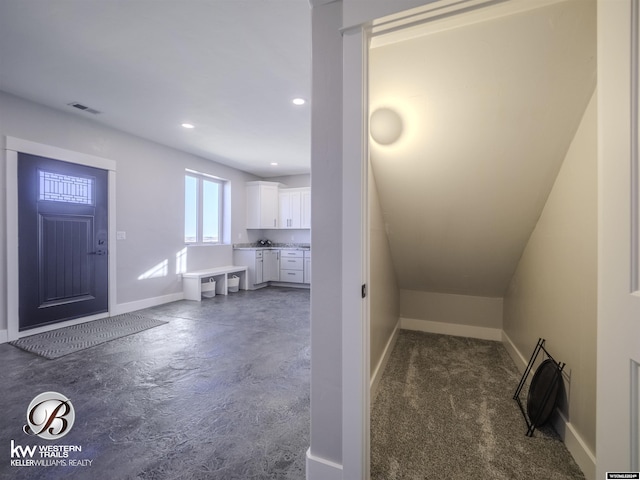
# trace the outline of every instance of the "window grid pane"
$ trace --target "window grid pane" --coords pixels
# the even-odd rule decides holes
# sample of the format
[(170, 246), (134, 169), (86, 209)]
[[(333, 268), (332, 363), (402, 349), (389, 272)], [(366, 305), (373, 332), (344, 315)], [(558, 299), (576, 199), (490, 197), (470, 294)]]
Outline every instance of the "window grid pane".
[(198, 218), (198, 179), (194, 177), (185, 176), (185, 243), (196, 243), (198, 240), (197, 230)]
[(186, 244), (217, 244), (223, 242), (223, 201), (225, 185), (225, 181), (211, 178), (210, 176), (187, 170), (185, 174), (185, 232), (184, 236)]
[(203, 215), (203, 229), (203, 237), (202, 239), (203, 243), (219, 243), (220, 239), (220, 220), (219, 216), (220, 210), (220, 184), (210, 181), (202, 180), (203, 188), (203, 197), (202, 201)]

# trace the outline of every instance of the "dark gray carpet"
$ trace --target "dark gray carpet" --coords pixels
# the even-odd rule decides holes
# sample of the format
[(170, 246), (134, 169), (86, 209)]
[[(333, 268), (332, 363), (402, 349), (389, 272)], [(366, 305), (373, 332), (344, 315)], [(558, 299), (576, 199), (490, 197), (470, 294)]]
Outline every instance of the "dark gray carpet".
[[(142, 315), (168, 321), (166, 325), (108, 342), (72, 355), (50, 360), (26, 353), (6, 344), (0, 346), (0, 383), (2, 387), (0, 398), (0, 480), (247, 480), (254, 479), (303, 480), (305, 475), (305, 452), (309, 445), (309, 375), (310, 367), (309, 290), (272, 287), (253, 292), (243, 291), (198, 302), (182, 301), (143, 311)], [(82, 452), (69, 454), (73, 458), (93, 459), (90, 467), (11, 467), (10, 462), (10, 439), (21, 445), (47, 445), (53, 442), (26, 436), (22, 431), (29, 403), (37, 394), (50, 390), (62, 393), (70, 399), (75, 409), (75, 425), (65, 437), (52, 443), (82, 446)]]
[(371, 480), (423, 479), (456, 480), (470, 478), (498, 480), (540, 479), (551, 480), (585, 479), (583, 475), (559, 437), (548, 427), (536, 431), (533, 438), (525, 437), (526, 424), (516, 403), (512, 398), (520, 379), (520, 374), (502, 344), (498, 342), (423, 333), (402, 330), (381, 381), (377, 397), (372, 407), (371, 430)]
[(41, 356), (48, 359), (54, 359), (84, 350), (115, 339), (120, 338), (168, 323), (135, 313), (130, 313), (79, 324), (21, 338), (8, 343), (18, 348)]

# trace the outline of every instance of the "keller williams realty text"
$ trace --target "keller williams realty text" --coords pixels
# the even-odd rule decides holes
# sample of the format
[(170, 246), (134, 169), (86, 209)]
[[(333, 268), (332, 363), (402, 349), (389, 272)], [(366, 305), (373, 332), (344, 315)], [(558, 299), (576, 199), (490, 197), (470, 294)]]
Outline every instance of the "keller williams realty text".
[(69, 458), (71, 453), (82, 453), (82, 447), (78, 445), (35, 445), (27, 446), (17, 445), (14, 440), (11, 440), (11, 458), (10, 465), (17, 467), (34, 467), (43, 466), (47, 467), (56, 466), (77, 466), (90, 467), (93, 460), (87, 459), (79, 459)]
[(45, 466), (43, 467), (60, 466), (81, 466), (83, 467), (90, 466), (93, 460), (85, 459), (78, 460), (74, 459), (36, 459), (38, 460), (30, 459), (12, 459), (10, 463), (11, 466), (20, 467), (38, 467)]

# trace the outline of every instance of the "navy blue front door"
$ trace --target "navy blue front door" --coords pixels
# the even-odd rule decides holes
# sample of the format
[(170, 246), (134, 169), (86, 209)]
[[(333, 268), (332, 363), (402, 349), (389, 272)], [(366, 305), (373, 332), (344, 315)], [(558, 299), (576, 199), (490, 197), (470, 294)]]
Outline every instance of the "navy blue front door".
[(19, 246), (19, 331), (108, 311), (108, 210), (107, 171), (38, 156), (18, 153)]

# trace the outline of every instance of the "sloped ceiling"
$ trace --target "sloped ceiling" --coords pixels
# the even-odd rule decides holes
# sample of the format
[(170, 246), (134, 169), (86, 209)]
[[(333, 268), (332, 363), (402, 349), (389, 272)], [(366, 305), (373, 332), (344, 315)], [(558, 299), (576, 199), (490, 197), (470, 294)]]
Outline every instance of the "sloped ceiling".
[(416, 34), (412, 39), (381, 43), (370, 51), (370, 112), (385, 107), (395, 110), (402, 119), (402, 134), (394, 144), (381, 145), (371, 140), (371, 160), (400, 289), (496, 297), (502, 297), (540, 213), (596, 84), (596, 2), (591, 0), (569, 0), (523, 12), (465, 23), (431, 33)]
[[(293, 97), (310, 98), (310, 8), (307, 0), (0, 0), (0, 90), (58, 109), (206, 158), (263, 176), (276, 176), (310, 172), (310, 102), (300, 108), (291, 104)], [(68, 107), (69, 102), (78, 102), (102, 112), (95, 116)], [(195, 130), (185, 130), (180, 125), (184, 122), (195, 124)]]

